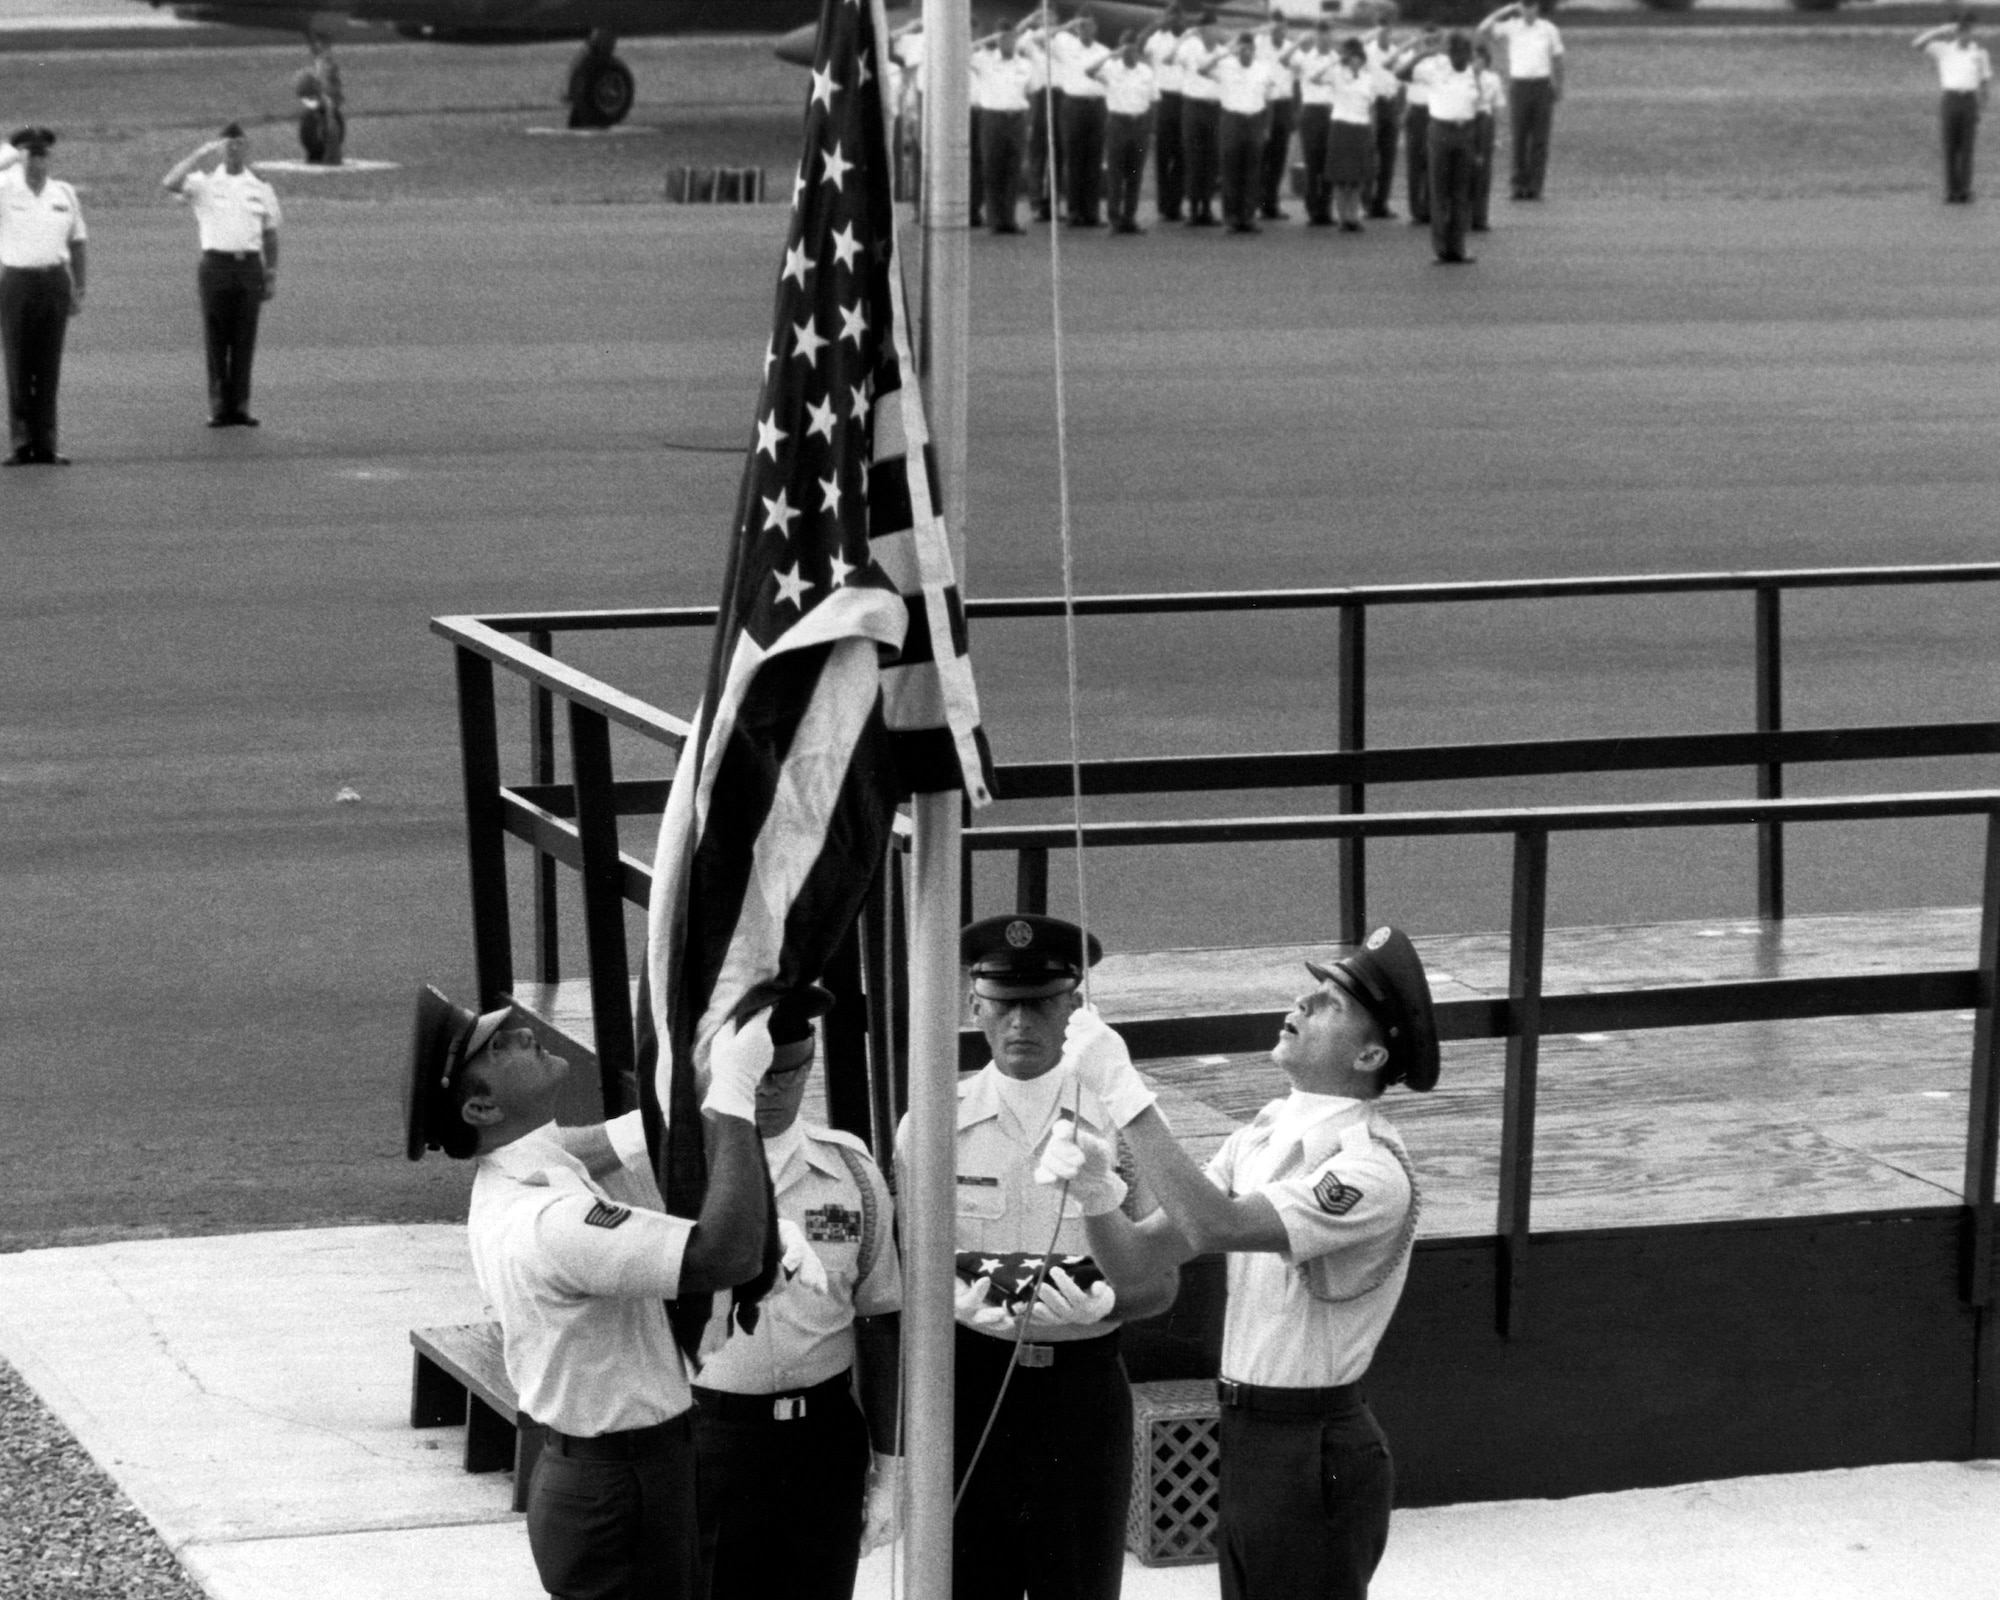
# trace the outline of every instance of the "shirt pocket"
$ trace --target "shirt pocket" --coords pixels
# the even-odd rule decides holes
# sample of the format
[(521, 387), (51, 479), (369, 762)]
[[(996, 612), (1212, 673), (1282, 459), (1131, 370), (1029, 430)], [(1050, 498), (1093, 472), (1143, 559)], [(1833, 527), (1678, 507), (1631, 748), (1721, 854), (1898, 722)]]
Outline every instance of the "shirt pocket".
[(998, 1220), (1006, 1214), (1007, 1206), (1004, 1188), (997, 1182), (969, 1182), (961, 1176), (956, 1184), (956, 1210), (959, 1218), (987, 1222)]

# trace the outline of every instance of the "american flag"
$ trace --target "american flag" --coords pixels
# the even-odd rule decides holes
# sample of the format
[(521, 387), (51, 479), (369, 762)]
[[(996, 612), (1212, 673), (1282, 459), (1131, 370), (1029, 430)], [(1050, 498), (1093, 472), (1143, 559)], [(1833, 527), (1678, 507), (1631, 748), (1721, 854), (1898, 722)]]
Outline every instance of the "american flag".
[(1031, 1303), (1030, 1290), (1035, 1288), (1045, 1259), (1050, 1270), (1060, 1269), (1074, 1280), (1079, 1288), (1087, 1290), (1105, 1278), (1093, 1257), (1081, 1254), (1057, 1254), (1046, 1256), (1038, 1252), (1008, 1252), (960, 1251), (955, 1258), (955, 1276), (968, 1285), (983, 1279), (990, 1280), (985, 1302), (1019, 1313)]
[(877, 41), (885, 35), (879, 0), (825, 0), (761, 392), (741, 487), (707, 692), (677, 769), (659, 839), (649, 914), (648, 986), (659, 1064), (642, 1089), (657, 1167), (670, 1212), (695, 1216), (704, 1184), (697, 1088), (711, 1039), (722, 1025), (816, 979), (855, 917), (888, 845), (897, 801), (912, 793), (964, 789), (976, 806), (990, 799), (990, 769), (920, 395), (915, 389), (895, 228)]

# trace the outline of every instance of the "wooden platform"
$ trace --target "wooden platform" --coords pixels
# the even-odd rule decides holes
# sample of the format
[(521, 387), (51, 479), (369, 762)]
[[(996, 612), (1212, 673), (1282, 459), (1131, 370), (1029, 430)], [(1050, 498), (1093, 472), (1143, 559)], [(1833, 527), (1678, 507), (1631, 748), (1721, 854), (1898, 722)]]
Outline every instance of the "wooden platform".
[[(1536, 1232), (1952, 1205), (1962, 1194), (1973, 1012), (1951, 1011), (1546, 1037), (1541, 1052), (1533, 1220)], [(1544, 987), (1550, 995), (1754, 979), (1961, 970), (1976, 961), (1978, 911), (1969, 907), (1754, 921), (1550, 929)], [(1476, 1237), (1495, 1232), (1504, 1044), (1495, 1039), (1447, 1042), (1441, 1084), (1427, 1097), (1394, 1090), (1384, 1108), (1405, 1135), (1424, 1181), (1423, 1238)], [(1326, 945), (1110, 953), (1093, 975), (1093, 997), (1113, 1023), (1209, 1012), (1278, 1017), (1311, 981), (1301, 965)], [(1183, 1144), (1201, 1158), (1287, 1085), (1262, 1052), (1163, 1059), (1143, 1063)], [(1440, 1003), (1506, 996), (1508, 942), (1502, 933), (1417, 939)], [(586, 985), (523, 985), (518, 996), (562, 1037), (592, 1048)], [(591, 1114), (586, 1094), (566, 1120)]]

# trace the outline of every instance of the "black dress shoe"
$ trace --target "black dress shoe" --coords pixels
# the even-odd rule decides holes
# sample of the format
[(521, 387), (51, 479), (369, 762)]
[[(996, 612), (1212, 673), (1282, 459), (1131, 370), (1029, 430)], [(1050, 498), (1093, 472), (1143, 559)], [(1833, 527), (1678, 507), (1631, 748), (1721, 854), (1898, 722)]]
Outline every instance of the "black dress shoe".
[(60, 466), (68, 466), (72, 463), (69, 457), (53, 451), (42, 454), (35, 458), (39, 463)]
[(1364, 226), (1360, 221), (1341, 222), (1340, 227), (1343, 232), (1358, 233), (1364, 231)]
[(1261, 214), (1265, 220), (1276, 221), (1288, 220), (1290, 213), (1280, 207), (1270, 207), (1262, 209)]
[(246, 412), (237, 412), (232, 419), (233, 423), (237, 426), (255, 428), (261, 425), (258, 419)]
[(1239, 221), (1231, 225), (1231, 231), (1244, 234), (1253, 234), (1262, 232), (1260, 227), (1255, 223), (1247, 221)]
[(1370, 208), (1366, 214), (1369, 218), (1377, 220), (1388, 220), (1394, 218), (1395, 214), (1389, 207)]
[(232, 426), (235, 418), (230, 414), (225, 413), (212, 416), (208, 421), (207, 426), (213, 429), (217, 429)]
[(1204, 213), (1198, 213), (1189, 219), (1188, 226), (1200, 228), (1213, 227), (1217, 225), (1216, 219), (1211, 215)]
[(1009, 223), (1005, 224), (997, 224), (992, 227), (991, 232), (996, 235), (1021, 235), (1024, 230), (1018, 224)]
[(33, 464), (35, 457), (24, 448), (16, 450), (0, 461), (0, 467), (17, 467), (22, 465)]

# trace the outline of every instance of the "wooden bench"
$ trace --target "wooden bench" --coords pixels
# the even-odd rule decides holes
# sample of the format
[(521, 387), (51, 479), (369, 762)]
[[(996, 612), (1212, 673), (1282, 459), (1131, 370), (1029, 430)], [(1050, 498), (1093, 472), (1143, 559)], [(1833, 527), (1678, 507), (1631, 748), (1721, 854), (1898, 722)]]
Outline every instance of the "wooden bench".
[(539, 1426), (519, 1410), (517, 1395), (505, 1371), (499, 1323), (489, 1322), (412, 1329), (409, 1336), (414, 1352), (410, 1418), (413, 1429), (465, 1425), (464, 1471), (478, 1473), (512, 1469), (514, 1476), (512, 1510), (524, 1511), (533, 1470), (543, 1442)]

